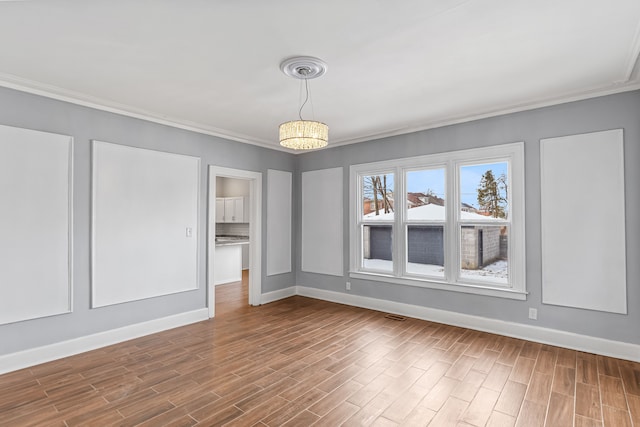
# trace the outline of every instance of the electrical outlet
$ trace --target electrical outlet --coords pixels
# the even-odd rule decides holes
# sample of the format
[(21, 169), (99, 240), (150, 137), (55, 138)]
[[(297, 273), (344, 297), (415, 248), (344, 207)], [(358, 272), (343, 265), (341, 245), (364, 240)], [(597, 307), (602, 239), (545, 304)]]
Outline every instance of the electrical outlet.
[(529, 308), (529, 318), (533, 320), (537, 320), (537, 309), (533, 308)]
[(351, 290), (351, 284), (350, 282), (346, 282), (346, 290), (349, 291)]

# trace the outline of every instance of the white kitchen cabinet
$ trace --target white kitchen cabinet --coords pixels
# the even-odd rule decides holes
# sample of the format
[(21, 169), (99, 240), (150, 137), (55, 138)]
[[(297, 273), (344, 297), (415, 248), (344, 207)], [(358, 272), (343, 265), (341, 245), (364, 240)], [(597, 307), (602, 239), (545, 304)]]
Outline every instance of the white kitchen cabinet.
[(216, 223), (241, 223), (248, 222), (248, 209), (245, 209), (245, 201), (246, 197), (227, 197), (223, 198), (216, 198)]
[(214, 281), (214, 285), (240, 281), (242, 280), (242, 245), (224, 245), (215, 247)]
[(216, 210), (216, 223), (222, 223), (224, 222), (225, 210), (225, 199), (223, 198), (216, 198), (216, 206), (215, 204)]
[(243, 197), (243, 218), (242, 222), (245, 223), (249, 223), (250, 221), (250, 208), (249, 197)]
[(225, 198), (225, 222), (238, 223), (243, 222), (244, 218), (243, 212), (244, 208), (243, 197), (231, 197), (229, 198)]

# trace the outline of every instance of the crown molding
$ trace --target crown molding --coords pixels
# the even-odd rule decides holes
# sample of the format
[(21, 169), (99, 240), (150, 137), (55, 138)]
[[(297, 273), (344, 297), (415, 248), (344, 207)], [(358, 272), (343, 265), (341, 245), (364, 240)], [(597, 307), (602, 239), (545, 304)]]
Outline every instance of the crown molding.
[(316, 150), (298, 151), (285, 148), (276, 143), (229, 131), (197, 123), (160, 115), (124, 104), (114, 102), (30, 80), (0, 72), (0, 86), (69, 103), (181, 129), (224, 139), (297, 155), (348, 145), (387, 138), (462, 123), (582, 100), (640, 89), (640, 80), (638, 63), (640, 59), (640, 25), (630, 55), (627, 81), (615, 82), (606, 86), (600, 86), (577, 92), (566, 93), (556, 97), (536, 99), (525, 103), (503, 105), (488, 111), (471, 111), (464, 114), (398, 128), (388, 131), (370, 134), (358, 137), (331, 141), (327, 147)]
[(640, 64), (640, 22), (639, 22), (629, 50), (628, 58), (625, 76), (626, 79), (625, 82), (630, 82), (638, 79), (638, 76)]
[(118, 103), (51, 85), (46, 84), (26, 79), (6, 73), (0, 73), (0, 86), (11, 89), (73, 104), (151, 122), (198, 133), (249, 144), (280, 151), (292, 152), (271, 142), (254, 138), (250, 136), (167, 116), (161, 116), (153, 112), (133, 107), (126, 104)]
[(640, 89), (640, 81), (633, 80), (628, 83), (615, 84), (583, 91), (565, 94), (558, 97), (547, 99), (542, 98), (525, 103), (500, 106), (490, 111), (470, 113), (441, 119), (423, 124), (411, 125), (391, 131), (372, 134), (362, 137), (354, 138), (330, 143), (328, 148), (387, 138), (402, 135), (458, 124), (494, 117), (552, 106), (620, 93), (632, 91)]

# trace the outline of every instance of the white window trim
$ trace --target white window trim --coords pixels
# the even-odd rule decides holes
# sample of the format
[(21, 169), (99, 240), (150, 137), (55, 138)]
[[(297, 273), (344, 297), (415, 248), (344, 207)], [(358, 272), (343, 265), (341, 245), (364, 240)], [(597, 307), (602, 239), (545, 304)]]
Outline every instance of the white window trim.
[[(517, 142), (508, 144), (407, 158), (396, 159), (364, 164), (351, 165), (350, 170), (350, 221), (349, 225), (350, 243), (350, 277), (354, 278), (388, 283), (522, 300), (526, 299), (525, 243), (524, 166), (524, 142)], [(460, 262), (458, 244), (451, 244), (453, 235), (459, 240), (458, 229), (458, 209), (451, 208), (458, 201), (459, 181), (458, 170), (460, 165), (486, 162), (491, 163), (506, 160), (510, 162), (508, 182), (510, 187), (509, 273), (510, 283), (509, 287), (492, 284), (473, 282), (461, 282), (458, 274)], [(405, 198), (405, 179), (404, 172), (409, 169), (432, 168), (439, 166), (446, 166), (446, 198), (445, 249), (445, 275), (450, 281), (429, 276), (420, 277), (406, 275), (405, 257), (406, 237), (404, 232)], [(393, 251), (394, 272), (390, 273), (368, 271), (360, 267), (362, 258), (359, 226), (362, 215), (362, 201), (360, 176), (383, 173), (394, 173), (394, 209), (393, 236), (394, 240)]]

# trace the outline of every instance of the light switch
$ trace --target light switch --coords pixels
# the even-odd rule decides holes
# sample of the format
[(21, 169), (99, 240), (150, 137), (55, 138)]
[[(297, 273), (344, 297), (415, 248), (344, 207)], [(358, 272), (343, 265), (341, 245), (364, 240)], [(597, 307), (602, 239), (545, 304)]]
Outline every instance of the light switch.
[(186, 230), (186, 237), (192, 237), (192, 229), (191, 227), (187, 227)]

